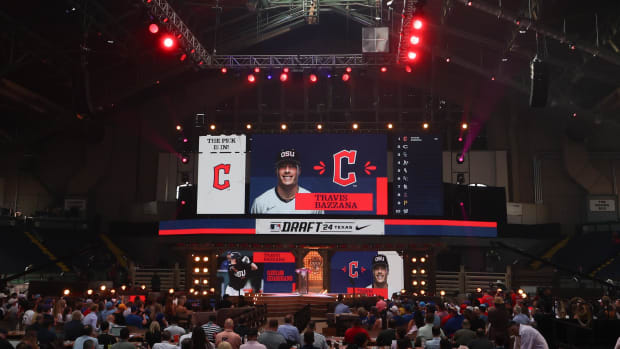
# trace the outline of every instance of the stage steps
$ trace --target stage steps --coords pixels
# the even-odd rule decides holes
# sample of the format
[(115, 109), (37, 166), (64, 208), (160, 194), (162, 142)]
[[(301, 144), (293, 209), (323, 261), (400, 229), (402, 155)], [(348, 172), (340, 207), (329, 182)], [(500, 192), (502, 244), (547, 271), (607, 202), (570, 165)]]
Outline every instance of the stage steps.
[(312, 318), (326, 318), (328, 305), (336, 301), (335, 296), (324, 294), (308, 294), (304, 295), (298, 294), (252, 294), (245, 297), (245, 301), (251, 304), (267, 304), (267, 317), (282, 317), (288, 314), (293, 314), (300, 310), (306, 305), (310, 305)]

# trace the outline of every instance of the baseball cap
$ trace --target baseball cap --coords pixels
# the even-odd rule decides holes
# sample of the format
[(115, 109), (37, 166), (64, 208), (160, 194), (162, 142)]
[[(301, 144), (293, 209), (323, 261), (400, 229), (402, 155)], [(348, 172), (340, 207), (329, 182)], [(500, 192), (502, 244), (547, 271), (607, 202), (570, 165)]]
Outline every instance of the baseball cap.
[(426, 305), (427, 304), (423, 301), (422, 300), (419, 304), (420, 307), (425, 307)]
[(388, 268), (388, 264), (387, 257), (384, 255), (379, 254), (375, 256), (374, 255), (372, 265), (374, 269), (375, 265), (383, 265)]
[(285, 162), (294, 163), (299, 165), (300, 163), (300, 159), (299, 159), (297, 151), (294, 149), (283, 149), (278, 152), (275, 162), (276, 166), (280, 164)]

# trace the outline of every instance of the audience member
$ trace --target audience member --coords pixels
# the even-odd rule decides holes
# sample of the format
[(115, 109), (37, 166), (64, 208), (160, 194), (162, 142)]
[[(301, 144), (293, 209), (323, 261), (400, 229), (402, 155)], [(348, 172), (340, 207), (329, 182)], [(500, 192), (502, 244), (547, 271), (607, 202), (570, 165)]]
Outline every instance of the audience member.
[(233, 319), (229, 318), (225, 320), (224, 326), (224, 330), (215, 336), (215, 345), (219, 347), (220, 342), (229, 342), (233, 349), (239, 349), (241, 344), (241, 338), (238, 334), (233, 331), (234, 325)]
[(160, 325), (157, 321), (153, 321), (150, 325), (148, 330), (145, 334), (145, 340), (148, 346), (148, 347), (152, 349), (153, 347), (156, 343), (160, 343), (162, 340), (161, 333), (161, 329)]
[(548, 345), (544, 337), (535, 328), (512, 321), (509, 325), (508, 328), (510, 335), (515, 337), (514, 349), (549, 349)]
[(202, 328), (205, 333), (207, 340), (213, 343), (215, 343), (215, 335), (223, 330), (220, 326), (215, 323), (216, 319), (216, 315), (215, 314), (211, 314), (210, 316), (209, 314), (208, 322), (202, 325)]
[(241, 348), (239, 349), (267, 349), (267, 347), (263, 344), (259, 343), (257, 340), (258, 336), (258, 332), (256, 328), (249, 328), (247, 331), (247, 342), (239, 347)]
[(462, 323), (462, 328), (456, 331), (453, 338), (455, 342), (459, 345), (463, 345), (467, 346), (472, 340), (476, 338), (476, 332), (474, 332), (471, 328), (470, 323), (468, 319), (464, 319)]
[(277, 332), (278, 328), (278, 319), (271, 319), (268, 323), (268, 327), (264, 331), (258, 338), (258, 342), (265, 345), (269, 349), (279, 349), (280, 345), (283, 344), (288, 345), (285, 338), (281, 334)]
[(72, 320), (65, 323), (64, 328), (64, 339), (66, 340), (73, 341), (78, 337), (82, 335), (83, 330), (84, 326), (81, 321), (82, 317), (81, 311), (77, 310), (72, 312)]
[(105, 321), (101, 323), (100, 328), (101, 332), (97, 338), (99, 344), (104, 346), (104, 349), (107, 349), (112, 345), (116, 343), (116, 338), (113, 336), (109, 335), (109, 322)]
[(377, 346), (389, 346), (393, 343), (392, 342), (396, 337), (396, 323), (394, 319), (390, 319), (388, 322), (388, 328), (384, 330), (379, 333), (376, 340)]
[(337, 297), (337, 301), (336, 305), (334, 309), (334, 314), (338, 314), (351, 313), (349, 306), (345, 305), (343, 301), (344, 298), (342, 294), (339, 294)]
[(478, 329), (476, 332), (476, 338), (470, 341), (468, 345), (468, 349), (494, 349), (493, 343), (487, 339), (484, 329)]
[(153, 345), (153, 349), (178, 349), (176, 345), (172, 343), (172, 335), (168, 330), (164, 330), (161, 334), (161, 341), (160, 343), (156, 343)]
[(92, 340), (97, 348), (99, 344), (96, 335), (95, 330), (91, 325), (87, 325), (83, 327), (82, 334), (81, 336), (76, 338), (74, 342), (73, 349), (83, 349), (84, 342), (88, 340)]
[(128, 340), (129, 340), (130, 333), (128, 328), (122, 328), (120, 331), (119, 337), (119, 341), (115, 344), (112, 345), (111, 349), (136, 349), (136, 348), (134, 344), (129, 342)]
[(310, 321), (308, 324), (307, 328), (307, 332), (312, 332), (314, 337), (313, 346), (319, 349), (328, 349), (329, 345), (328, 347), (326, 339), (322, 334), (316, 332), (316, 324), (314, 321)]
[(354, 339), (356, 335), (360, 333), (364, 334), (369, 339), (369, 335), (366, 329), (365, 329), (361, 326), (361, 322), (358, 318), (353, 321), (353, 326), (345, 331), (344, 339), (344, 343), (351, 344), (355, 343)]
[(277, 332), (281, 334), (286, 340), (288, 344), (292, 346), (298, 344), (302, 344), (301, 336), (296, 326), (293, 325), (293, 315), (289, 314), (284, 317), (284, 323), (278, 327)]

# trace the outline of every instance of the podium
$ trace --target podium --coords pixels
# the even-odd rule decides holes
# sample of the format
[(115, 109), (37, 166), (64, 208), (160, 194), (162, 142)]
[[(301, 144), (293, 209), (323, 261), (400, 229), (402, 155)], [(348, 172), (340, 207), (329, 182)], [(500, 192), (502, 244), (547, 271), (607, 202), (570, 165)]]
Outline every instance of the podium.
[(296, 273), (298, 274), (298, 281), (297, 285), (298, 285), (297, 289), (300, 295), (301, 294), (308, 294), (308, 283), (310, 270), (306, 268), (299, 268), (301, 269), (296, 269)]

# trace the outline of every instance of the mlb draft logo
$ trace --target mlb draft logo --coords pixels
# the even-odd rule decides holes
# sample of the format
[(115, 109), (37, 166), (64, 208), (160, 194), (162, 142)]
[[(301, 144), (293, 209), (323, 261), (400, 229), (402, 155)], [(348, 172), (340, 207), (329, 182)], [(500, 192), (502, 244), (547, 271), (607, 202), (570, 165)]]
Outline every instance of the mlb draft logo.
[(281, 223), (270, 223), (270, 231), (273, 232), (281, 232), (282, 228), (282, 227)]

